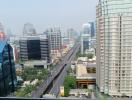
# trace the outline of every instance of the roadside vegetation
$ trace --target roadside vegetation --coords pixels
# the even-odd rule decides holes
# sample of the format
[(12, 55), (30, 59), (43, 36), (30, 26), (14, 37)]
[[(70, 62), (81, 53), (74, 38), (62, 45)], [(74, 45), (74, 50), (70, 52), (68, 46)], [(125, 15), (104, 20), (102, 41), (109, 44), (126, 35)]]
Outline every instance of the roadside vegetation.
[(47, 69), (43, 69), (31, 68), (25, 68), (22, 73), (21, 77), (22, 77), (24, 81), (32, 81), (36, 79), (41, 80), (46, 78), (48, 73), (48, 70)]
[(86, 54), (81, 54), (80, 50), (79, 50), (76, 55), (76, 58), (81, 57), (88, 57), (88, 59), (92, 59), (94, 55), (95, 54), (90, 53)]
[[(19, 97), (26, 97), (30, 96), (30, 94), (34, 89), (35, 91), (36, 87), (42, 83), (44, 79), (46, 79), (48, 77), (49, 73), (47, 69), (43, 69), (31, 68), (24, 68), (24, 69), (21, 74), (20, 76), (22, 77), (23, 81), (23, 83), (21, 83), (18, 87), (15, 93), (16, 96)], [(27, 82), (25, 81), (31, 82), (25, 85), (23, 84), (25, 82)], [(35, 81), (36, 79), (36, 83)]]
[(76, 78), (73, 76), (68, 75), (68, 76), (65, 77), (64, 84), (63, 83), (64, 87), (64, 95), (65, 97), (69, 96), (69, 93), (70, 89), (75, 89), (76, 87)]

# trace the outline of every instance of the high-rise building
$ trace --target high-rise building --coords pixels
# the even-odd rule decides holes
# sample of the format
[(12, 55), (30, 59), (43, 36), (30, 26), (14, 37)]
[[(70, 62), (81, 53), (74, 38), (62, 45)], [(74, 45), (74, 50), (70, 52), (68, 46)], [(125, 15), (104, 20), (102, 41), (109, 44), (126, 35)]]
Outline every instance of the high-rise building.
[(91, 38), (95, 36), (95, 27), (94, 22), (89, 22), (91, 30), (90, 34), (91, 36)]
[(47, 39), (46, 35), (40, 35), (42, 36), (36, 35), (38, 36), (25, 36), (21, 37), (19, 42), (20, 44), (20, 54), (21, 60), (25, 61), (30, 60), (46, 60), (48, 64), (49, 62), (50, 64), (50, 46), (48, 38)]
[(61, 56), (61, 51), (62, 53), (61, 49), (62, 51), (62, 44), (61, 33), (60, 28), (51, 28), (47, 30), (47, 34), (50, 42), (51, 51), (51, 55), (54, 56)]
[(81, 41), (81, 54), (85, 54), (88, 49), (89, 51), (91, 37), (91, 27), (90, 23), (85, 23), (87, 24), (83, 24), (82, 26), (81, 39), (80, 37)]
[(9, 93), (14, 91), (16, 86), (16, 81), (17, 83), (16, 76), (15, 68), (14, 65), (15, 67), (13, 56), (13, 51), (11, 47), (6, 41), (0, 40), (0, 96), (5, 96), (9, 94)]
[(90, 36), (91, 38), (95, 36), (95, 31), (94, 22), (89, 22), (82, 25), (83, 32), (82, 30), (83, 35), (84, 34), (90, 34)]
[(98, 5), (97, 8), (97, 14), (96, 18), (97, 22), (97, 51), (96, 49), (97, 57), (97, 85), (99, 88), (100, 92), (102, 92), (109, 95), (130, 96), (132, 96), (132, 0), (100, 0)]
[(90, 34), (81, 34), (81, 54), (85, 54), (86, 50), (88, 50), (90, 45), (89, 42), (90, 44)]
[(90, 23), (86, 23), (82, 25), (82, 30), (83, 28), (82, 33), (85, 34), (90, 34), (91, 32), (91, 27)]

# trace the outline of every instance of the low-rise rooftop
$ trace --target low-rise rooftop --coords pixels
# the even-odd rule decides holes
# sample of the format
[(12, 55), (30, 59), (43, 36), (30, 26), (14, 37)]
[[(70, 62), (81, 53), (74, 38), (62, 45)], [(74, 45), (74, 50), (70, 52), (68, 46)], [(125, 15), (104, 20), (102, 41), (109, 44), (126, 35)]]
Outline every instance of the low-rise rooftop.
[(76, 69), (76, 78), (79, 79), (96, 79), (96, 74), (94, 73), (88, 73), (87, 68), (88, 67), (84, 64), (77, 64)]

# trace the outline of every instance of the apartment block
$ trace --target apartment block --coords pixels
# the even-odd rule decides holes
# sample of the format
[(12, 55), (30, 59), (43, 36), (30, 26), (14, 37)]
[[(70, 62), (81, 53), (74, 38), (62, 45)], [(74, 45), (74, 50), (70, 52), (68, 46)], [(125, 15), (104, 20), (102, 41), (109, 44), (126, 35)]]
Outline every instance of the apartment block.
[(96, 49), (97, 57), (97, 85), (100, 91), (106, 94), (116, 96), (132, 96), (132, 1), (130, 0), (100, 0), (98, 6), (97, 5), (96, 19), (97, 43), (97, 51)]

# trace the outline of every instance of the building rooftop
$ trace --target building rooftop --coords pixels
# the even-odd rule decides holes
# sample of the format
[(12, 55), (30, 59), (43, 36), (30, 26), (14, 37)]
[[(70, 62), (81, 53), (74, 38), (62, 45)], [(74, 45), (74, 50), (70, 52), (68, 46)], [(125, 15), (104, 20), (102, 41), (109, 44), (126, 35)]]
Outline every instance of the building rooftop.
[(78, 60), (85, 61), (88, 61), (87, 57), (78, 57), (77, 61)]
[(70, 89), (70, 93), (68, 94), (73, 94), (77, 93), (78, 95), (78, 93), (87, 94), (88, 93), (88, 89)]
[(78, 64), (77, 67), (77, 72), (76, 70), (77, 76), (86, 76), (87, 74), (87, 70), (85, 65), (83, 64)]
[(35, 65), (48, 65), (48, 64), (46, 60), (27, 60), (29, 61), (25, 61), (24, 64), (25, 66), (32, 67)]
[(43, 39), (47, 39), (47, 36), (45, 35), (41, 35), (37, 34), (39, 35), (34, 35), (30, 36), (26, 35), (28, 36), (24, 36), (20, 37), (20, 40), (34, 40)]
[(96, 74), (94, 73), (88, 73), (87, 70), (87, 66), (84, 64), (77, 64), (76, 71), (76, 78), (79, 79), (96, 79)]

